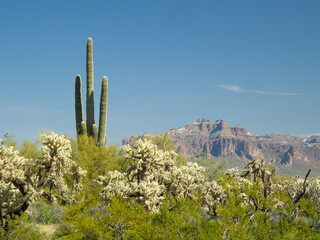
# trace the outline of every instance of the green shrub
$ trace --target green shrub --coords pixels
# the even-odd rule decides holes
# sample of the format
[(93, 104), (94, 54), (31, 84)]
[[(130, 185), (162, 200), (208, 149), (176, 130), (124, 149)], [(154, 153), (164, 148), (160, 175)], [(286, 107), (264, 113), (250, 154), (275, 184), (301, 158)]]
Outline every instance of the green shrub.
[(85, 135), (79, 135), (76, 140), (70, 139), (72, 147), (72, 160), (76, 162), (81, 168), (87, 171), (86, 175), (83, 180), (83, 188), (84, 190), (80, 196), (80, 200), (84, 195), (86, 198), (90, 195), (98, 197), (99, 187), (95, 183), (95, 179), (100, 175), (104, 175), (113, 170), (120, 170), (124, 164), (120, 155), (120, 151), (117, 145), (105, 146), (98, 147), (93, 138)]
[(217, 223), (203, 217), (199, 200), (180, 199), (177, 203), (174, 198), (168, 198), (163, 204), (159, 213), (152, 213), (148, 211), (141, 205), (136, 203), (131, 199), (127, 199), (112, 197), (110, 205), (105, 207), (103, 211), (93, 212), (92, 207), (97, 203), (92, 201), (75, 206), (68, 207), (62, 224), (59, 231), (56, 232), (56, 236), (65, 239), (136, 239), (134, 240), (144, 239), (219, 239), (222, 233), (222, 227), (216, 229)]
[(110, 228), (104, 219), (109, 215), (100, 211), (94, 211), (97, 205), (97, 201), (91, 198), (79, 204), (66, 207), (66, 213), (63, 217), (63, 221), (55, 235), (56, 238), (67, 239), (112, 239), (112, 232)]
[(13, 149), (16, 149), (17, 145), (17, 142), (14, 140), (13, 135), (10, 135), (7, 133), (4, 134), (4, 139), (2, 143), (7, 147), (13, 147)]
[(20, 216), (14, 216), (14, 218), (10, 218), (8, 215), (5, 220), (7, 224), (7, 231), (6, 231), (2, 228), (0, 228), (0, 239), (7, 240), (33, 240), (46, 239), (50, 239), (44, 233), (40, 232), (40, 231), (39, 227), (35, 224), (28, 221), (28, 215), (29, 214), (25, 213)]
[[(33, 160), (41, 158), (41, 152), (38, 147), (38, 143), (34, 143), (30, 141), (23, 141), (20, 148), (19, 149), (19, 156), (21, 156), (31, 160), (31, 159)], [(40, 139), (40, 136), (39, 137)]]

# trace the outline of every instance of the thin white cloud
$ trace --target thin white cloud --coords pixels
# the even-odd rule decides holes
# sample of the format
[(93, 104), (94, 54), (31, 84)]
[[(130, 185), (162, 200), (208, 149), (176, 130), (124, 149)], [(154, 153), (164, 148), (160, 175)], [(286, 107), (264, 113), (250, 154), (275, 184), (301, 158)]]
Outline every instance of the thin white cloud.
[(240, 88), (239, 86), (233, 85), (218, 85), (219, 87), (232, 91), (237, 92), (241, 92), (245, 89)]
[(289, 96), (294, 96), (305, 95), (301, 93), (281, 92), (271, 92), (260, 90), (256, 90), (246, 89), (236, 85), (216, 85), (219, 87), (230, 91), (237, 92), (250, 93), (254, 93), (262, 95), (272, 95)]

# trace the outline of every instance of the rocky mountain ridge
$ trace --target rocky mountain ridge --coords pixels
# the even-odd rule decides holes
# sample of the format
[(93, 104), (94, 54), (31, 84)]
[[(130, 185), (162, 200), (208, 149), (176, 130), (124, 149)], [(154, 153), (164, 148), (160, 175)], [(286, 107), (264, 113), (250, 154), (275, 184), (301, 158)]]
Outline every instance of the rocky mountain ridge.
[[(190, 123), (183, 127), (170, 129), (168, 133), (177, 149), (181, 154), (189, 157), (198, 153), (205, 152), (215, 157), (229, 159), (233, 159), (234, 165), (242, 166), (246, 161), (256, 159), (264, 159), (268, 162), (277, 165), (283, 165), (288, 166), (292, 165), (297, 161), (306, 165), (318, 164), (320, 169), (320, 136), (313, 136), (306, 138), (290, 135), (284, 135), (273, 133), (265, 135), (261, 135), (249, 132), (241, 126), (231, 127), (224, 121), (220, 119), (214, 122), (208, 119), (202, 118)], [(125, 137), (122, 144), (133, 144), (134, 138), (129, 139)], [(154, 137), (160, 133), (154, 134), (145, 133), (137, 138), (142, 138), (147, 136)]]

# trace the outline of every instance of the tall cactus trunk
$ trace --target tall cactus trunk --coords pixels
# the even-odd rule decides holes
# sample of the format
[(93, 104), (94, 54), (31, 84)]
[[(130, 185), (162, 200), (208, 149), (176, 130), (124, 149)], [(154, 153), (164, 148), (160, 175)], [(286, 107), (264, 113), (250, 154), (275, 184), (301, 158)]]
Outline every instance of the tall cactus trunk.
[(108, 90), (108, 79), (105, 75), (102, 80), (101, 91), (100, 104), (99, 123), (98, 143), (101, 147), (102, 146), (106, 145), (106, 134), (107, 116)]
[(82, 98), (82, 94), (81, 79), (80, 75), (78, 75), (76, 76), (75, 87), (75, 104), (76, 122), (76, 126), (77, 134), (81, 134), (81, 123), (83, 120), (83, 111)]
[(87, 124), (86, 123), (87, 127), (88, 136), (93, 136), (93, 124), (95, 124), (94, 117), (94, 90), (93, 92), (94, 87), (93, 82), (94, 84), (94, 78), (93, 57), (93, 43), (91, 38), (89, 38), (87, 42), (87, 56), (86, 61), (87, 81), (87, 97), (86, 104)]

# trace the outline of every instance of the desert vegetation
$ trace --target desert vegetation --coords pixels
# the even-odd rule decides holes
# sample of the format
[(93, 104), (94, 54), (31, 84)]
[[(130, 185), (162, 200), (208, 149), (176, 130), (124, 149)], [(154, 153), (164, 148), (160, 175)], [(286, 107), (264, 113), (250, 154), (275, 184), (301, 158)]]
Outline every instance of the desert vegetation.
[(131, 146), (127, 145), (121, 149), (117, 146), (99, 146), (92, 137), (81, 135), (74, 139), (52, 133), (41, 135), (39, 144), (25, 141), (19, 146), (13, 139), (6, 135), (0, 146), (1, 182), (1, 239), (36, 239), (297, 239), (316, 239), (320, 237), (320, 221), (319, 217), (320, 201), (320, 184), (317, 178), (309, 179), (308, 173), (302, 177), (277, 176), (270, 166), (266, 166), (263, 161), (251, 161), (244, 170), (226, 169), (225, 163), (212, 159), (205, 155), (196, 156), (188, 161), (179, 161), (179, 154), (172, 150), (172, 144), (164, 134), (156, 140), (146, 139), (139, 139)]

